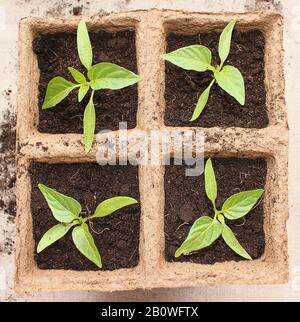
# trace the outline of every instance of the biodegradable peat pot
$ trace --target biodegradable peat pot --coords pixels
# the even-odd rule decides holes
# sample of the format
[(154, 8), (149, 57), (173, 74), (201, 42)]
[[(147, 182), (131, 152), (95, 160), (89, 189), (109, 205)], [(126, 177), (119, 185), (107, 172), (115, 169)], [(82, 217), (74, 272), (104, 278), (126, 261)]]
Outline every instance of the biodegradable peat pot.
[[(20, 24), (20, 62), (17, 116), (17, 138), (18, 142), (16, 288), (20, 292), (75, 290), (109, 291), (164, 287), (182, 287), (225, 284), (258, 284), (285, 283), (288, 278), (288, 258), (286, 222), (288, 218), (287, 170), (288, 132), (286, 109), (284, 97), (282, 18), (278, 12), (239, 14), (208, 14), (163, 10), (149, 10), (97, 16), (85, 19), (91, 32), (102, 32), (109, 41), (109, 32), (127, 36), (128, 42), (135, 40), (136, 45), (129, 68), (135, 69), (135, 50), (137, 71), (142, 78), (137, 87), (130, 88), (122, 103), (127, 107), (122, 120), (122, 108), (117, 110), (115, 119), (105, 107), (110, 98), (101, 98), (100, 92), (97, 111), (99, 128), (116, 129), (116, 120), (129, 121), (130, 133), (140, 130), (164, 129), (168, 131), (180, 131), (184, 128), (196, 129), (201, 126), (205, 134), (205, 155), (215, 160), (216, 168), (235, 169), (238, 174), (246, 172), (259, 177), (257, 182), (247, 181), (240, 189), (264, 185), (266, 191), (263, 203), (254, 211), (252, 224), (257, 228), (256, 242), (248, 246), (256, 253), (254, 261), (239, 261), (234, 257), (225, 255), (220, 259), (210, 257), (191, 262), (174, 262), (170, 250), (173, 240), (169, 238), (186, 219), (178, 218), (171, 225), (168, 218), (170, 201), (178, 193), (194, 197), (190, 190), (197, 186), (200, 193), (202, 177), (185, 180), (182, 193), (172, 180), (172, 171), (181, 173), (181, 167), (148, 166), (130, 167), (117, 166), (112, 170), (95, 165), (97, 148), (105, 141), (99, 134), (92, 150), (88, 155), (84, 153), (80, 119), (64, 128), (63, 122), (54, 130), (50, 123), (69, 117), (72, 113), (79, 114), (71, 96), (63, 108), (47, 117), (43, 116), (39, 106), (43, 89), (51, 74), (40, 61), (48, 58), (42, 54), (44, 46), (49, 46), (45, 33), (60, 33), (61, 41), (70, 36), (65, 34), (76, 30), (80, 18), (56, 19), (24, 18)], [(140, 206), (120, 215), (125, 224), (131, 213), (133, 222), (127, 222), (133, 229), (134, 239), (126, 245), (117, 249), (124, 252), (129, 260), (116, 264), (117, 257), (101, 271), (93, 271), (89, 264), (75, 267), (70, 263), (61, 263), (59, 258), (54, 266), (48, 260), (52, 255), (36, 257), (35, 246), (39, 226), (44, 224), (38, 218), (39, 196), (36, 190), (36, 182), (60, 182), (64, 193), (72, 190), (76, 197), (76, 187), (66, 186), (60, 177), (66, 174), (78, 175), (78, 171), (85, 171), (95, 190), (90, 190), (101, 200), (112, 194), (130, 194), (140, 200)], [(172, 120), (171, 108), (177, 116), (176, 106), (170, 105), (172, 101), (170, 84), (175, 81), (171, 77), (174, 72), (160, 57), (177, 37), (184, 43), (195, 40), (192, 35), (203, 35), (203, 40), (215, 37), (234, 16), (238, 19), (237, 31), (253, 34), (260, 38), (261, 45), (256, 57), (259, 67), (255, 72), (242, 69), (251, 97), (251, 106), (244, 119), (238, 112), (242, 107), (233, 106), (230, 98), (225, 99), (224, 107), (218, 100), (215, 122), (212, 107), (208, 105), (206, 116), (196, 124), (184, 123), (183, 117), (190, 117), (189, 112)], [(128, 182), (123, 180), (117, 191), (104, 191), (111, 182), (113, 188), (118, 175), (122, 177), (127, 170), (130, 175)], [(199, 82), (187, 102), (188, 109), (202, 87)], [(104, 175), (103, 188), (97, 189), (97, 166), (100, 176)], [(222, 118), (222, 114), (231, 107), (236, 117)], [(116, 224), (116, 221), (99, 223), (99, 229)], [(187, 231), (186, 226), (174, 243), (181, 242)], [(252, 88), (247, 82), (251, 78), (255, 83)], [(103, 53), (99, 44), (99, 59)], [(259, 113), (259, 123), (253, 118)], [(239, 46), (239, 37), (233, 42)], [(182, 103), (182, 98), (178, 92), (178, 100)], [(245, 50), (242, 55), (252, 55)], [(261, 98), (255, 101), (255, 93)], [(225, 189), (221, 194), (231, 193)], [(237, 59), (234, 52), (231, 60)], [(177, 151), (172, 146), (172, 155)], [(245, 44), (246, 50), (252, 47)]]

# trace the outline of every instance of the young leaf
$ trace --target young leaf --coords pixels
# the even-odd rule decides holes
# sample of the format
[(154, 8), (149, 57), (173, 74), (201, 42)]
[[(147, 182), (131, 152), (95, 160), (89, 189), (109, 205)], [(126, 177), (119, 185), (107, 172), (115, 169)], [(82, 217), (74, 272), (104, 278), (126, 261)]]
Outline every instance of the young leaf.
[(78, 217), (81, 212), (81, 206), (78, 201), (70, 197), (64, 195), (42, 184), (39, 184), (38, 187), (41, 192), (46, 200), (48, 205), (52, 212), (55, 219), (62, 223), (69, 223)]
[(215, 81), (214, 79), (201, 95), (199, 98), (198, 102), (195, 109), (192, 117), (190, 121), (194, 121), (195, 120), (199, 117), (202, 112), (204, 108), (207, 103), (209, 96), (211, 88), (213, 85)]
[(245, 86), (243, 77), (240, 71), (236, 68), (228, 65), (223, 67), (223, 69), (219, 72), (215, 72), (215, 77), (219, 86), (230, 95), (234, 97), (241, 105), (245, 105)]
[(92, 94), (88, 104), (87, 105), (84, 112), (84, 117), (83, 121), (84, 127), (84, 135), (85, 153), (89, 152), (92, 146), (94, 140), (95, 126), (96, 121), (95, 108), (93, 102), (93, 94)]
[(84, 21), (82, 19), (79, 23), (77, 31), (77, 47), (78, 53), (80, 60), (84, 67), (88, 70), (91, 68), (93, 59), (92, 48), (88, 32), (87, 27)]
[(204, 174), (205, 176), (205, 188), (206, 194), (209, 200), (212, 202), (214, 209), (216, 208), (215, 201), (217, 197), (217, 184), (213, 167), (211, 159), (208, 159), (206, 163), (205, 168)]
[(124, 207), (138, 203), (138, 201), (133, 198), (124, 196), (125, 197), (122, 196), (118, 197), (114, 197), (106, 200), (102, 202), (98, 205), (94, 214), (91, 218), (95, 218), (102, 217), (109, 215), (114, 212)]
[(115, 64), (109, 63), (100, 63), (93, 66), (88, 72), (88, 76), (91, 81), (91, 88), (94, 90), (106, 89), (110, 89), (114, 90), (123, 88), (134, 84), (140, 80), (140, 77), (134, 73), (122, 67)]
[(251, 256), (247, 253), (247, 252), (241, 245), (230, 228), (225, 224), (223, 226), (222, 236), (226, 244), (236, 253), (242, 257), (249, 260), (252, 260)]
[(219, 238), (222, 232), (222, 225), (218, 221), (206, 216), (204, 216), (195, 221), (195, 222), (191, 228), (189, 233), (186, 239), (183, 243), (178, 249), (175, 254), (175, 257), (178, 257), (183, 254), (188, 254), (192, 252), (200, 250), (209, 246), (216, 240)]
[(218, 219), (220, 223), (224, 225), (225, 224), (225, 220), (224, 216), (220, 213), (217, 214), (217, 219)]
[(187, 70), (192, 70), (200, 72), (204, 72), (211, 66), (212, 56), (210, 49), (204, 46), (200, 45), (193, 45), (178, 49), (172, 52), (162, 55), (161, 57), (166, 60), (174, 64), (175, 65)]
[(79, 89), (78, 94), (78, 101), (81, 102), (87, 93), (89, 89), (89, 85), (87, 82), (86, 84), (82, 84)]
[(78, 250), (87, 258), (95, 264), (98, 266), (96, 267), (102, 268), (102, 264), (100, 255), (93, 238), (89, 231), (88, 224), (84, 223), (79, 226), (77, 226), (73, 229), (72, 234), (72, 238), (75, 245)]
[(221, 61), (221, 66), (220, 64), (221, 68), (228, 57), (230, 50), (232, 34), (234, 28), (236, 23), (236, 20), (233, 20), (229, 22), (229, 23), (224, 29), (221, 34), (219, 41), (218, 52), (219, 52), (219, 56)]
[(82, 83), (86, 83), (87, 81), (85, 76), (79, 71), (72, 67), (68, 67), (69, 72), (70, 72), (73, 77), (75, 81), (82, 84)]
[(42, 109), (47, 109), (52, 107), (56, 105), (64, 99), (74, 88), (78, 87), (78, 85), (68, 81), (62, 77), (58, 76), (59, 77), (53, 77), (48, 84), (44, 101), (42, 107)]
[(64, 236), (70, 229), (73, 225), (74, 224), (65, 224), (62, 223), (58, 224), (49, 229), (42, 237), (38, 244), (37, 249), (37, 253), (39, 253), (52, 244)]
[(250, 212), (250, 211), (264, 193), (264, 189), (258, 189), (256, 190), (246, 191), (234, 194), (225, 201), (222, 207), (222, 211), (225, 217), (230, 220), (235, 220), (240, 218), (244, 216), (248, 213)]

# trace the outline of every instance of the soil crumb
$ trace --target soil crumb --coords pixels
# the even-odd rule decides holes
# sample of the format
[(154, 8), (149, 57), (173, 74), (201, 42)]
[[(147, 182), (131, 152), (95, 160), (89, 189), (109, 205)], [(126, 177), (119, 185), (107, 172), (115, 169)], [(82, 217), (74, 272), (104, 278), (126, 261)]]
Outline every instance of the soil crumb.
[(73, 7), (73, 15), (77, 16), (82, 14), (83, 6), (82, 5), (80, 6)]

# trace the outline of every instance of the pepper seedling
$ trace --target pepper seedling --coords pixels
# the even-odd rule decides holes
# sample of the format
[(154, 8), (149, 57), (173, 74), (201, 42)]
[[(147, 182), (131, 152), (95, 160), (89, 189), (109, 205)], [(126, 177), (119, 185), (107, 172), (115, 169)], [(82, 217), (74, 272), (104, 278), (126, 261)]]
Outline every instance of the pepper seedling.
[(82, 209), (80, 203), (76, 200), (68, 196), (62, 194), (40, 183), (38, 187), (46, 200), (50, 209), (54, 217), (59, 223), (48, 230), (42, 237), (37, 246), (37, 253), (41, 252), (46, 248), (67, 234), (72, 228), (72, 238), (75, 245), (79, 252), (95, 264), (98, 268), (102, 269), (102, 262), (100, 254), (96, 246), (93, 238), (89, 230), (89, 226), (86, 222), (97, 218), (101, 218), (107, 216), (124, 207), (138, 203), (138, 201), (133, 198), (124, 196), (113, 197), (102, 202), (98, 205), (93, 215), (84, 218), (80, 216)]
[(211, 159), (208, 159), (205, 166), (204, 177), (205, 175), (205, 189), (207, 197), (211, 202), (214, 210), (214, 217), (203, 216), (196, 220), (192, 226), (186, 239), (178, 249), (175, 254), (175, 257), (192, 253), (208, 247), (211, 245), (221, 236), (227, 245), (236, 253), (245, 259), (252, 260), (251, 256), (246, 251), (239, 242), (230, 228), (226, 225), (225, 218), (231, 221), (239, 219), (248, 214), (262, 196), (264, 192), (264, 189), (259, 189), (237, 193), (226, 199), (220, 211), (216, 208), (217, 188), (217, 184)]
[(209, 85), (200, 96), (193, 114), (190, 121), (195, 121), (201, 114), (208, 101), (211, 89), (215, 82), (225, 91), (236, 99), (241, 105), (245, 105), (245, 88), (243, 76), (237, 68), (229, 65), (223, 66), (230, 52), (232, 33), (236, 23), (236, 20), (232, 20), (225, 28), (222, 32), (219, 40), (218, 51), (220, 61), (220, 65), (212, 66), (212, 53), (210, 49), (202, 45), (193, 45), (181, 48), (169, 53), (161, 55), (161, 57), (177, 66), (187, 70), (191, 70), (199, 72), (211, 71), (213, 74), (213, 79)]
[(68, 67), (69, 71), (76, 83), (71, 82), (59, 76), (52, 78), (48, 84), (42, 109), (47, 109), (55, 106), (68, 96), (71, 91), (78, 88), (78, 102), (81, 102), (91, 88), (91, 93), (89, 101), (85, 108), (83, 121), (85, 152), (88, 153), (92, 146), (94, 139), (96, 116), (94, 104), (93, 102), (94, 92), (98, 90), (105, 89), (117, 90), (134, 84), (140, 80), (140, 77), (134, 73), (122, 67), (112, 63), (104, 62), (92, 65), (93, 59), (93, 55), (92, 48), (87, 28), (85, 23), (82, 19), (79, 23), (77, 31), (77, 48), (80, 61), (87, 71), (88, 80), (86, 76), (76, 69), (72, 67)]

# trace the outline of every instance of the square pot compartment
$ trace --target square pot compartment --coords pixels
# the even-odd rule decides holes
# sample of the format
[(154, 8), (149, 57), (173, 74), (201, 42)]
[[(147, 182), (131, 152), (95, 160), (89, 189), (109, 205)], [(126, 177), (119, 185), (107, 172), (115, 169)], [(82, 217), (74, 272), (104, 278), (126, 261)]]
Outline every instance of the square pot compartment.
[[(237, 17), (239, 21), (238, 30), (243, 31), (258, 29), (264, 32), (265, 40), (265, 78), (266, 100), (269, 122), (268, 126), (260, 129), (246, 128), (203, 128), (205, 139), (204, 154), (213, 159), (235, 158), (265, 159), (267, 163), (266, 194), (264, 198), (264, 218), (265, 250), (261, 257), (251, 262), (245, 261), (230, 261), (212, 264), (197, 264), (166, 261), (164, 225), (165, 201), (164, 183), (165, 167), (161, 165), (139, 166), (139, 187), (141, 212), (140, 225), (139, 260), (138, 265), (133, 268), (124, 268), (111, 271), (80, 271), (56, 269), (39, 269), (35, 261), (35, 247), (32, 231), (30, 164), (86, 164), (95, 163), (97, 156), (97, 149), (108, 139), (98, 133), (92, 150), (87, 156), (84, 152), (82, 134), (77, 133), (55, 134), (41, 133), (37, 129), (39, 117), (38, 96), (39, 72), (37, 58), (32, 49), (32, 41), (38, 34), (47, 33), (75, 32), (80, 18), (76, 17), (57, 19), (26, 18), (21, 21), (19, 48), (20, 64), (17, 109), (17, 216), (15, 289), (21, 293), (44, 291), (81, 290), (100, 291), (131, 290), (140, 288), (147, 289), (169, 287), (191, 287), (228, 284), (252, 284), (285, 283), (288, 278), (288, 258), (286, 222), (288, 218), (287, 177), (288, 134), (286, 107), (284, 97), (282, 34), (282, 18), (279, 12), (268, 12), (237, 14), (226, 13), (215, 14), (153, 9), (95, 16), (85, 19), (91, 32), (102, 30), (108, 32), (135, 31), (137, 64), (138, 73), (143, 78), (138, 84), (138, 104), (136, 128), (129, 130), (131, 134), (140, 130), (147, 131), (150, 140), (150, 129), (182, 132), (183, 129), (198, 130), (190, 124), (188, 128), (166, 126), (164, 121), (165, 109), (164, 91), (165, 77), (165, 62), (159, 57), (166, 49), (166, 35), (170, 32), (189, 34), (206, 33), (212, 31), (220, 31), (232, 18)], [(171, 147), (171, 153), (175, 155), (175, 148)], [(121, 130), (114, 133), (121, 136)]]
[[(191, 221), (203, 215), (203, 209), (209, 210), (206, 200), (201, 203), (202, 195), (204, 196), (203, 177), (185, 178), (189, 190), (187, 191), (182, 188), (185, 167), (173, 166), (165, 168), (165, 179), (170, 178), (170, 174), (176, 175), (176, 183), (177, 193), (184, 194), (180, 197), (181, 201), (193, 200), (194, 217), (189, 219), (190, 223), (185, 228), (182, 219), (175, 217), (174, 221), (167, 215), (176, 213), (179, 217), (176, 205), (170, 208), (170, 200), (176, 199), (174, 191), (170, 197), (170, 186), (172, 182), (165, 181), (165, 191), (164, 195), (165, 205), (164, 218), (160, 223), (164, 222), (164, 243), (163, 252), (160, 261), (161, 283), (165, 282), (170, 286), (171, 280), (179, 287), (208, 286), (224, 284), (280, 284), (288, 281), (288, 260), (286, 226), (288, 214), (286, 189), (281, 190), (281, 184), (285, 185), (287, 181), (286, 173), (283, 169), (286, 165), (284, 158), (257, 152), (254, 159), (250, 158), (251, 153), (245, 149), (243, 153), (232, 156), (230, 153), (211, 154), (217, 177), (221, 179), (219, 183), (220, 193), (218, 201), (222, 202), (223, 196), (227, 196), (226, 179), (238, 188), (245, 187), (255, 187), (262, 186), (265, 180), (265, 194), (261, 203), (245, 217), (246, 221), (241, 222), (247, 229), (251, 237), (241, 234), (243, 227), (234, 227), (236, 223), (227, 221), (241, 242), (255, 259), (251, 261), (247, 261), (234, 255), (221, 240), (217, 241), (211, 246), (193, 255), (185, 256), (175, 259), (172, 254), (186, 237), (190, 226)], [(222, 167), (242, 175), (243, 183), (234, 182), (229, 173), (224, 173), (224, 177), (219, 177), (223, 172)], [(253, 174), (262, 176), (255, 183), (251, 183), (251, 178)], [(251, 176), (246, 179), (240, 169), (246, 169)], [(170, 241), (173, 235), (176, 245), (172, 246)], [(204, 214), (211, 215), (210, 211)], [(254, 241), (250, 238), (258, 238)], [(184, 212), (179, 215), (184, 216)], [(183, 229), (185, 233), (179, 231)], [(179, 193), (180, 189), (184, 190)]]
[[(58, 164), (37, 163), (31, 163), (29, 170), (31, 181), (31, 211), (33, 219), (33, 236), (36, 248), (39, 241), (45, 232), (57, 223), (45, 199), (38, 188), (38, 184), (41, 183), (79, 201), (82, 206), (83, 216), (92, 215), (98, 204), (105, 199), (117, 196), (129, 196), (139, 200), (138, 173), (138, 168), (134, 166), (100, 166), (96, 163)], [(103, 265), (101, 271), (125, 268), (132, 268), (138, 265), (139, 257), (139, 242), (140, 208), (138, 204), (123, 209), (109, 216), (96, 219), (89, 223), (91, 233), (101, 256)], [(39, 254), (35, 253), (35, 259), (39, 269), (58, 269), (86, 271), (99, 269), (93, 263), (80, 254), (73, 243), (71, 233), (69, 233), (64, 237)]]
[[(175, 252), (186, 238), (191, 227), (195, 220), (204, 215), (213, 217), (214, 213), (211, 203), (205, 194), (204, 175), (193, 177), (185, 177), (186, 165), (178, 166), (173, 164), (165, 168), (165, 240), (165, 257), (168, 262), (187, 262), (203, 264), (214, 264), (219, 262), (238, 261), (244, 260), (243, 258), (235, 254), (225, 243), (221, 237), (211, 246), (189, 256), (174, 257)], [(262, 159), (215, 159), (212, 160), (217, 182), (218, 190), (218, 197), (216, 201), (217, 208), (221, 209), (223, 203), (227, 198), (236, 193), (249, 190), (264, 188), (266, 183), (267, 171), (267, 163)], [(234, 221), (225, 220), (235, 234), (242, 245), (248, 252), (253, 259), (258, 259), (263, 255), (265, 247), (264, 220), (264, 215), (263, 198), (254, 209), (247, 215), (241, 219)]]
[(130, 289), (135, 288), (143, 269), (143, 263), (139, 261), (140, 244), (143, 244), (140, 235), (140, 205), (125, 208), (109, 216), (93, 222), (91, 231), (102, 258), (103, 266), (101, 270), (79, 253), (72, 242), (71, 232), (39, 254), (36, 253), (36, 247), (39, 240), (48, 229), (57, 223), (52, 214), (44, 198), (37, 187), (37, 183), (42, 183), (76, 199), (81, 203), (83, 212), (92, 211), (101, 201), (112, 196), (129, 194), (139, 200), (138, 168), (134, 166), (101, 166), (94, 162), (63, 163), (59, 160), (51, 163), (39, 162), (32, 160), (23, 160), (18, 175), (18, 210), (23, 214), (19, 221), (17, 232), (18, 238), (16, 289), (22, 293), (42, 291), (51, 291), (59, 289), (92, 289), (96, 284), (99, 289), (108, 291), (115, 288), (120, 289)]
[[(25, 121), (28, 129), (33, 133), (49, 133), (53, 134), (74, 133), (83, 134), (83, 112), (88, 100), (87, 96), (80, 104), (77, 99), (77, 90), (72, 91), (64, 100), (55, 107), (45, 110), (41, 108), (45, 95), (48, 82), (55, 76), (62, 76), (70, 81), (74, 81), (67, 68), (74, 67), (86, 74), (86, 71), (80, 62), (78, 56), (76, 40), (76, 32), (80, 17), (73, 17), (67, 20), (63, 19), (23, 18), (20, 23), (20, 37), (19, 41), (20, 55), (20, 73), (19, 78), (23, 83), (23, 87), (20, 91), (22, 96)], [(111, 15), (111, 20), (104, 16), (101, 20), (96, 18), (87, 20), (87, 24), (93, 49), (93, 63), (108, 62), (118, 64), (138, 74), (136, 43), (136, 31), (138, 20), (136, 15)], [(129, 129), (135, 128), (137, 124), (138, 94), (137, 84), (117, 91), (107, 90), (96, 91), (94, 98), (94, 102), (96, 109), (96, 132), (106, 129), (119, 130), (119, 121), (127, 122)]]
[[(164, 117), (165, 125), (175, 127), (183, 126), (188, 127), (225, 127), (264, 128), (271, 124), (276, 124), (284, 120), (283, 111), (276, 111), (274, 106), (284, 105), (284, 97), (282, 31), (282, 16), (275, 14), (260, 13), (256, 15), (230, 15), (238, 20), (233, 33), (230, 54), (225, 64), (237, 67), (242, 73), (245, 80), (246, 98), (246, 103), (243, 107), (232, 97), (224, 91), (216, 84), (212, 87), (208, 102), (199, 118), (191, 123), (190, 119), (196, 106), (200, 94), (207, 88), (211, 81), (211, 71), (201, 73), (182, 69), (166, 61), (165, 66), (165, 113)], [(218, 45), (220, 33), (229, 21), (219, 19), (219, 15), (202, 14), (202, 20), (192, 16), (168, 17), (165, 22), (165, 46), (167, 53), (185, 46), (200, 44), (206, 46), (211, 49), (213, 56), (213, 65), (217, 65), (219, 61), (218, 54)]]

